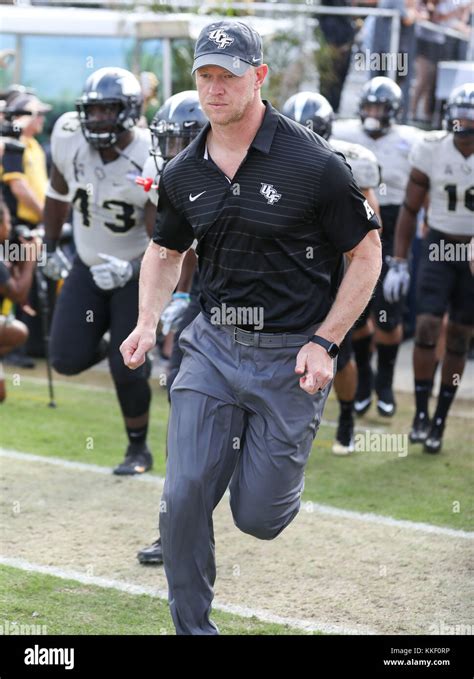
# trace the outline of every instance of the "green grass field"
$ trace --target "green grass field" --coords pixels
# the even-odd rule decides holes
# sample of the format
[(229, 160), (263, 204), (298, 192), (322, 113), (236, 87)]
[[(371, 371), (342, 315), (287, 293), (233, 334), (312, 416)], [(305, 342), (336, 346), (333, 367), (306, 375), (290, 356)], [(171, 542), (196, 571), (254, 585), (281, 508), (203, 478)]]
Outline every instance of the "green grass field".
[[(398, 518), (469, 530), (473, 527), (472, 483), (474, 466), (472, 457), (473, 419), (453, 417), (449, 421), (442, 453), (435, 456), (424, 454), (419, 446), (410, 446), (406, 457), (391, 452), (360, 452), (348, 457), (339, 458), (331, 454), (334, 427), (321, 425), (306, 472), (304, 499), (337, 507), (386, 515)], [(9, 386), (8, 399), (1, 407), (1, 446), (16, 450), (112, 467), (122, 459), (125, 446), (125, 434), (113, 391), (89, 389), (74, 382), (56, 385), (57, 410), (47, 408), (46, 387), (23, 377), (20, 386)], [(154, 473), (165, 475), (165, 445), (168, 405), (165, 391), (155, 385), (149, 441), (155, 457)], [(399, 434), (408, 432), (412, 414), (412, 399), (409, 394), (398, 395), (398, 413), (392, 422), (375, 415), (364, 418), (357, 424), (365, 428), (382, 427), (388, 432)], [(332, 395), (325, 410), (325, 420), (336, 420), (337, 405)]]
[[(174, 634), (174, 629), (166, 602), (146, 595), (135, 595), (51, 576), (20, 571), (11, 567), (0, 566), (0, 627), (8, 619), (10, 626), (13, 621), (18, 625), (39, 626), (47, 635), (65, 634), (65, 612), (67, 612), (67, 635), (141, 635)], [(283, 625), (265, 623), (253, 618), (243, 618), (214, 610), (213, 617), (223, 635), (288, 635), (302, 632)]]
[[(472, 530), (472, 419), (453, 416), (449, 423), (443, 453), (437, 456), (425, 455), (419, 448), (410, 447), (406, 456), (384, 452), (360, 452), (342, 459), (331, 454), (335, 427), (328, 424), (321, 425), (307, 469), (303, 500), (326, 504), (341, 508), (362, 511), (460, 529)], [(57, 409), (49, 409), (45, 384), (23, 373), (19, 384), (13, 384), (11, 371), (7, 376), (8, 400), (0, 406), (0, 446), (24, 452), (111, 467), (122, 459), (125, 446), (125, 435), (115, 396), (108, 376), (88, 374), (79, 379), (63, 380), (56, 382)], [(45, 625), (48, 634), (173, 634), (173, 627), (166, 602), (146, 595), (135, 595), (0, 565), (0, 623), (16, 621), (18, 625)], [(165, 475), (165, 445), (168, 405), (165, 391), (155, 383), (149, 442), (155, 457), (154, 474)], [(302, 633), (287, 626), (267, 623), (234, 615), (214, 612), (213, 616), (222, 633), (245, 635), (284, 635)], [(412, 414), (412, 398), (408, 395), (398, 395), (398, 416), (391, 422), (374, 415), (364, 418), (357, 425), (399, 435), (408, 432)], [(329, 423), (337, 418), (337, 403), (331, 395), (324, 417)]]

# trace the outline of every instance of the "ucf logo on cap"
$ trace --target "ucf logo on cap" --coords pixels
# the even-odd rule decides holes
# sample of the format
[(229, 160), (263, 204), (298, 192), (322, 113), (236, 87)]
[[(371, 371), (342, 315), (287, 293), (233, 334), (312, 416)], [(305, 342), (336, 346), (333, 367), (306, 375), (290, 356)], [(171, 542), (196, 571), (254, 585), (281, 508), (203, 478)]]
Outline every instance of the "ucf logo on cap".
[(225, 21), (214, 22), (203, 28), (196, 42), (192, 71), (193, 75), (199, 68), (207, 66), (219, 66), (240, 77), (245, 75), (249, 68), (261, 65), (263, 61), (262, 41), (260, 35), (250, 26), (240, 21), (223, 20)]
[(209, 39), (213, 41), (217, 45), (219, 49), (224, 49), (230, 45), (234, 42), (234, 38), (228, 35), (224, 30), (220, 29), (216, 29), (208, 33)]

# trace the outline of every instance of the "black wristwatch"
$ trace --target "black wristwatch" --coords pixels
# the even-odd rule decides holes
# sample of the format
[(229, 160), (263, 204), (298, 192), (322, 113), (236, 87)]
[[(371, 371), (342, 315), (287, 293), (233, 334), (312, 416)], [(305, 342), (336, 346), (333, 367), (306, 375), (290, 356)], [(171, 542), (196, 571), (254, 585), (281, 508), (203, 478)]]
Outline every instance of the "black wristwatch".
[(335, 358), (339, 352), (339, 346), (335, 343), (329, 341), (318, 335), (315, 335), (310, 338), (310, 341), (323, 347), (327, 352), (331, 358)]

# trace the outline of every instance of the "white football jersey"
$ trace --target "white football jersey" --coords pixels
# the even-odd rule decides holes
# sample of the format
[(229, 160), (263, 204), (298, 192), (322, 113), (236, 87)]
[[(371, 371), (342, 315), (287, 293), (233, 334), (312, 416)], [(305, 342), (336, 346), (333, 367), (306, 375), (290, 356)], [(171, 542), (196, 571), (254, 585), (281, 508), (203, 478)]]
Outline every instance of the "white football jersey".
[[(142, 173), (142, 177), (146, 179), (153, 179), (153, 183), (157, 186), (159, 184), (159, 180), (164, 163), (163, 158), (159, 156), (154, 157), (150, 155), (145, 162)], [(146, 198), (152, 202), (156, 207), (158, 203), (158, 189), (152, 187), (149, 192), (145, 192)]]
[(77, 113), (69, 112), (61, 116), (54, 126), (51, 138), (51, 149), (53, 162), (68, 184), (69, 191), (68, 196), (73, 208), (73, 232), (78, 255), (87, 266), (104, 263), (97, 253), (104, 253), (129, 261), (141, 256), (146, 249), (149, 241), (144, 222), (144, 208), (148, 195), (135, 182), (148, 156), (151, 144), (149, 130), (135, 128), (133, 141), (122, 151), (128, 158), (121, 155), (114, 161), (104, 164), (99, 152), (86, 141), (82, 133)]
[(455, 235), (474, 236), (474, 153), (466, 159), (454, 145), (454, 134), (442, 131), (429, 132), (414, 146), (410, 155), (411, 166), (424, 173), (430, 180), (429, 204), (427, 219), (429, 226), (445, 233)]
[(377, 139), (373, 138), (366, 133), (358, 119), (336, 121), (333, 125), (333, 133), (336, 138), (361, 145), (373, 152), (377, 159), (381, 173), (381, 184), (376, 194), (381, 206), (392, 205), (401, 205), (404, 199), (406, 186), (411, 168), (408, 159), (411, 148), (415, 142), (421, 138), (422, 132), (414, 127), (402, 125), (392, 125), (388, 132)]
[(351, 167), (354, 178), (357, 184), (362, 190), (373, 189), (377, 188), (381, 182), (380, 169), (377, 160), (373, 152), (360, 145), (337, 139), (330, 138), (329, 142), (334, 150), (344, 155), (347, 162)]

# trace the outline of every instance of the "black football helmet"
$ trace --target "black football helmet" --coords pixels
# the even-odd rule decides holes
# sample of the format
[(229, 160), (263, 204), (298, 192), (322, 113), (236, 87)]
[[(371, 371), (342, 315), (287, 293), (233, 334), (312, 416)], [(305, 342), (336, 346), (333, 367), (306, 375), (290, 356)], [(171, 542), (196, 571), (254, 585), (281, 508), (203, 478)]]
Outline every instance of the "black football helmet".
[[(85, 140), (97, 149), (113, 147), (121, 135), (135, 126), (140, 117), (143, 100), (142, 92), (137, 78), (130, 72), (122, 68), (106, 67), (95, 72), (87, 79), (82, 96), (75, 103)], [(90, 108), (93, 104), (105, 107), (114, 107), (108, 118), (97, 120), (90, 116)]]
[[(361, 98), (359, 104), (359, 114), (364, 128), (369, 135), (374, 134), (386, 133), (396, 118), (402, 106), (402, 92), (400, 88), (394, 81), (387, 77), (380, 76), (374, 78), (367, 82), (363, 88)], [(369, 115), (367, 111), (367, 107), (374, 104), (379, 106), (379, 112), (375, 115)]]
[(207, 122), (207, 118), (203, 112), (200, 104), (197, 91), (193, 90), (188, 90), (176, 94), (167, 99), (161, 107), (155, 114), (150, 125), (152, 137), (152, 148), (150, 153), (155, 156), (161, 155), (165, 163), (173, 158), (187, 146), (197, 135)]
[(284, 104), (282, 109), (282, 113), (289, 118), (307, 127), (326, 140), (331, 136), (332, 128), (332, 123), (334, 119), (334, 111), (328, 100), (322, 94), (305, 91), (296, 94), (290, 97)]
[[(474, 134), (474, 83), (467, 83), (454, 89), (450, 94), (446, 104), (444, 116), (444, 122), (446, 129), (455, 134), (455, 135), (466, 136)], [(471, 125), (462, 124), (462, 121), (471, 121)]]

